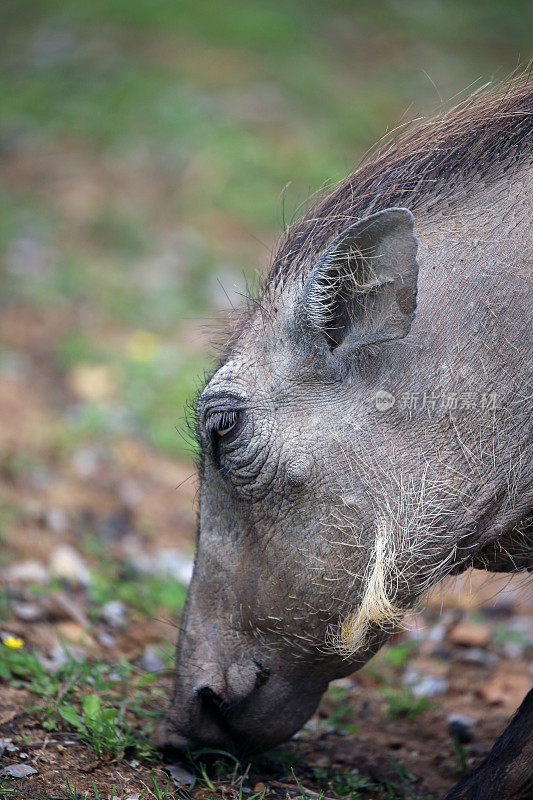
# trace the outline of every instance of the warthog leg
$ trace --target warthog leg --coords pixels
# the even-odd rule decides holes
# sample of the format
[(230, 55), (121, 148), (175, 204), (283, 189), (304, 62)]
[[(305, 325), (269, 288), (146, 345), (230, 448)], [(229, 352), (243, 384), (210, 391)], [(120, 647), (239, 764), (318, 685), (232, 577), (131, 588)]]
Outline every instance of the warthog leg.
[(508, 726), (495, 744), (487, 757), (473, 773), (463, 779), (445, 796), (444, 800), (532, 800), (533, 796), (533, 688), (529, 692)]

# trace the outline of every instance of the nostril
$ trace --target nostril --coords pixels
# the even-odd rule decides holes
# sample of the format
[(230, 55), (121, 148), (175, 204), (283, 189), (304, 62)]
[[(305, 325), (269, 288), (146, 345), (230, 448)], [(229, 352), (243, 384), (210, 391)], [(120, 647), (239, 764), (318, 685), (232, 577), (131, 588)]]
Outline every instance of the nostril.
[(216, 704), (214, 705), (219, 705), (223, 702), (221, 697), (209, 686), (202, 686), (197, 691), (198, 696), (202, 702)]
[(197, 691), (197, 696), (200, 702), (200, 705), (203, 711), (209, 713), (216, 713), (224, 710), (226, 705), (227, 705), (223, 698), (218, 694), (209, 686), (202, 686)]
[(255, 691), (261, 688), (266, 682), (270, 675), (270, 670), (257, 661), (253, 660), (243, 664), (237, 662), (230, 665), (226, 673), (225, 687), (208, 683), (197, 687), (195, 693), (197, 701), (202, 712), (211, 717), (219, 718), (226, 715), (231, 708), (244, 701)]

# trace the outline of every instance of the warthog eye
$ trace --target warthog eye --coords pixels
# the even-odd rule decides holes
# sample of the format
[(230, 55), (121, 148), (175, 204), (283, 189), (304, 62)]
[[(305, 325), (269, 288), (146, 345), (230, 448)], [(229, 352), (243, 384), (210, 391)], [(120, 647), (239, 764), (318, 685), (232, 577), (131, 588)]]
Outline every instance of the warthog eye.
[(209, 433), (213, 433), (220, 437), (223, 437), (227, 435), (236, 428), (242, 416), (242, 412), (230, 410), (223, 410), (219, 411), (212, 411), (207, 417), (205, 423), (206, 431)]

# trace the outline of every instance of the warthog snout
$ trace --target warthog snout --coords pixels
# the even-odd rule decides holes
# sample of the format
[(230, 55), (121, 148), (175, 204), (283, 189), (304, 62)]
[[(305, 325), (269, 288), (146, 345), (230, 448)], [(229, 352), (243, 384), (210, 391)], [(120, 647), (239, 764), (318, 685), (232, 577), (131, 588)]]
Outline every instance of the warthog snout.
[(241, 707), (268, 681), (269, 672), (258, 663), (250, 660), (243, 663), (232, 663), (225, 671), (215, 662), (200, 662), (196, 668), (190, 666), (181, 677), (171, 711), (159, 729), (157, 736), (157, 744), (162, 748), (181, 750), (200, 744), (212, 747), (221, 747), (234, 751), (243, 750), (238, 731), (232, 727), (230, 719), (239, 717)]
[(160, 749), (173, 752), (201, 746), (224, 749), (240, 756), (269, 747), (290, 737), (305, 721), (315, 708), (326, 685), (324, 681), (304, 681), (304, 675), (285, 674), (264, 664), (254, 656), (241, 657), (223, 668), (223, 657), (218, 661), (202, 659), (201, 653), (192, 656), (182, 651), (177, 668), (175, 690), (167, 716), (158, 729), (155, 742)]

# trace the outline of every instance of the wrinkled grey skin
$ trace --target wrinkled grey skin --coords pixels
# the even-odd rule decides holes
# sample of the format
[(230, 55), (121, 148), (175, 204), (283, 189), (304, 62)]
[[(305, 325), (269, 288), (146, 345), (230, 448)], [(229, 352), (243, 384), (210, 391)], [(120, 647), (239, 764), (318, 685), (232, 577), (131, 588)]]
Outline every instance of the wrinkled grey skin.
[[(447, 203), (433, 217), (392, 209), (357, 225), (334, 242), (299, 278), (291, 279), (265, 299), (266, 313), (258, 312), (240, 338), (229, 360), (212, 378), (198, 402), (198, 421), (204, 456), (201, 480), (199, 540), (195, 567), (178, 648), (174, 695), (159, 739), (171, 744), (200, 743), (242, 753), (265, 748), (290, 737), (310, 717), (329, 681), (352, 672), (368, 660), (388, 636), (393, 626), (369, 624), (364, 640), (348, 659), (334, 651), (330, 639), (341, 621), (359, 608), (372, 568), (377, 531), (384, 531), (396, 554), (386, 578), (389, 595), (402, 608), (412, 607), (419, 595), (443, 575), (474, 565), (503, 571), (533, 566), (530, 528), (532, 463), (529, 447), (528, 369), (531, 363), (531, 172), (520, 170), (508, 175), (489, 190), (471, 183), (460, 204)], [(241, 410), (241, 421), (226, 437), (205, 431), (209, 415), (220, 409)], [(364, 302), (350, 279), (370, 276), (375, 284)], [(390, 409), (376, 408), (376, 393), (383, 389), (397, 400)], [(355, 252), (357, 247), (368, 259), (372, 270)], [(416, 395), (419, 409), (406, 408)]]

